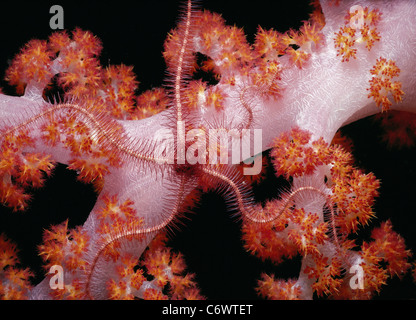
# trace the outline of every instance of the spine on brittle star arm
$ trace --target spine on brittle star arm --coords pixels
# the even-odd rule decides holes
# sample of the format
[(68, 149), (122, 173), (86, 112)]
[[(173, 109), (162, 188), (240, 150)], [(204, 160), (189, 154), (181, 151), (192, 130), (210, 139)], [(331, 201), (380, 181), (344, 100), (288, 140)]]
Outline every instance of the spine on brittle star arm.
[[(64, 135), (66, 141), (73, 140), (76, 138), (67, 136), (69, 131), (80, 140), (82, 136), (89, 139), (90, 143), (99, 145), (107, 154), (108, 158), (121, 160), (126, 157), (142, 164), (146, 163), (151, 164), (163, 163), (161, 159), (155, 158), (152, 153), (152, 145), (147, 145), (145, 141), (127, 136), (122, 127), (116, 121), (106, 114), (75, 103), (61, 103), (59, 104), (46, 105), (44, 109), (20, 122), (15, 120), (18, 124), (6, 130), (2, 135), (3, 136), (17, 132), (22, 129), (27, 129), (41, 130), (46, 143), (50, 145), (55, 145), (63, 139), (59, 137)], [(80, 147), (82, 142), (87, 143), (84, 141), (80, 141)]]
[(244, 87), (239, 94), (239, 101), (244, 109), (248, 112), (248, 117), (245, 124), (240, 125), (244, 128), (242, 129), (249, 129), (253, 124), (253, 118), (254, 120), (253, 113), (253, 107), (252, 109), (254, 97), (249, 97), (250, 92), (249, 92), (252, 87), (252, 86), (248, 87)]
[(175, 75), (174, 92), (175, 96), (174, 98), (175, 104), (177, 111), (177, 121), (183, 121), (182, 99), (181, 92), (182, 88), (182, 83), (183, 79), (187, 72), (186, 68), (189, 68), (188, 64), (191, 59), (190, 50), (190, 40), (191, 35), (190, 32), (191, 28), (192, 16), (192, 4), (191, 0), (188, 0), (187, 4), (187, 8), (185, 24), (183, 32), (182, 41), (179, 53), (176, 69)]
[(143, 219), (135, 218), (114, 232), (108, 234), (104, 234), (100, 241), (97, 242), (96, 248), (98, 248), (93, 255), (93, 259), (86, 269), (86, 279), (85, 288), (86, 296), (91, 299), (95, 298), (91, 293), (91, 285), (93, 281), (93, 276), (96, 270), (100, 257), (116, 260), (120, 257), (123, 242), (139, 241), (143, 241), (148, 237), (153, 237), (154, 234), (168, 227), (182, 210), (183, 201), (185, 190), (185, 176), (182, 176), (179, 181), (177, 186), (172, 189), (174, 196), (172, 203), (169, 203), (170, 207), (165, 214), (162, 221), (158, 225), (148, 226), (144, 225)]
[[(178, 25), (177, 29), (173, 31), (170, 35), (165, 53), (170, 52), (165, 55), (169, 73), (172, 75), (168, 80), (171, 84), (172, 88), (172, 102), (173, 106), (172, 111), (175, 114), (169, 119), (172, 127), (177, 133), (177, 142), (175, 146), (177, 150), (177, 158), (178, 164), (185, 164), (184, 149), (185, 143), (184, 139), (185, 135), (185, 131), (188, 126), (192, 126), (192, 121), (189, 116), (190, 112), (189, 108), (186, 108), (186, 102), (184, 98), (183, 92), (186, 86), (187, 81), (191, 76), (193, 71), (195, 58), (193, 54), (193, 40), (195, 32), (195, 25), (194, 21), (197, 13), (193, 6), (192, 1), (188, 0), (182, 20)], [(173, 118), (177, 121), (172, 121)]]
[[(316, 194), (324, 199), (326, 205), (329, 210), (329, 215), (326, 215), (329, 221), (328, 225), (331, 236), (331, 242), (334, 244), (337, 251), (343, 258), (346, 262), (345, 253), (341, 248), (340, 237), (337, 232), (335, 210), (329, 195), (325, 191), (313, 186), (301, 186), (290, 192), (282, 196), (281, 200), (275, 200), (276, 204), (273, 208), (272, 212), (268, 212), (260, 205), (255, 205), (252, 197), (250, 191), (241, 179), (239, 179), (238, 174), (229, 168), (221, 170), (205, 167), (201, 169), (205, 174), (211, 177), (214, 184), (217, 188), (224, 189), (225, 193), (231, 193), (228, 200), (235, 204), (237, 210), (241, 213), (244, 218), (253, 223), (262, 224), (273, 222), (289, 212), (287, 211), (296, 206), (296, 197), (301, 196), (306, 193), (305, 195)], [(321, 211), (324, 212), (323, 206)]]
[(329, 195), (323, 191), (313, 186), (307, 186), (299, 187), (282, 197), (282, 199), (278, 200), (279, 204), (278, 209), (272, 214), (268, 214), (266, 215), (263, 209), (253, 205), (253, 200), (247, 187), (236, 177), (237, 173), (232, 173), (226, 170), (222, 172), (218, 170), (205, 167), (201, 171), (217, 180), (217, 185), (223, 188), (227, 188), (232, 192), (237, 208), (245, 218), (255, 223), (269, 223), (281, 217), (284, 212), (294, 204), (293, 201), (295, 197), (305, 192), (316, 193), (324, 198), (330, 211), (331, 227), (335, 237), (334, 242), (338, 245), (335, 224), (335, 215), (333, 207), (329, 199)]

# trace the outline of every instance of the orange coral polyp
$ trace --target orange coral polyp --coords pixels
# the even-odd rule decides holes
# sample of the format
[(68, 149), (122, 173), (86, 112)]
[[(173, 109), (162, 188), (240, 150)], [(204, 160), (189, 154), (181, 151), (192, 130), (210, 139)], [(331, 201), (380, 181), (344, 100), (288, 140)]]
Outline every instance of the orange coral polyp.
[(305, 174), (310, 174), (314, 171), (316, 167), (324, 163), (323, 160), (328, 161), (327, 159), (322, 159), (322, 155), (325, 154), (313, 149), (312, 146), (308, 145), (311, 136), (310, 133), (301, 130), (295, 127), (290, 133), (283, 133), (274, 140), (273, 147), (271, 154), (272, 158), (272, 162), (278, 175), (282, 175), (286, 178), (289, 178), (290, 176), (297, 177), (301, 176)]
[(264, 273), (261, 275), (263, 279), (258, 281), (258, 286), (256, 289), (260, 296), (272, 300), (299, 300), (302, 292), (302, 290), (295, 279), (284, 280), (280, 279), (275, 279), (274, 275), (270, 276)]
[(326, 239), (327, 241), (327, 228), (326, 223), (317, 223), (319, 219), (318, 214), (308, 213), (307, 215), (303, 208), (299, 210), (294, 210), (291, 215), (290, 219), (297, 227), (289, 231), (288, 238), (295, 243), (300, 253), (305, 256), (309, 254), (315, 254), (319, 253), (318, 246), (319, 244), (323, 244)]
[(322, 33), (320, 32), (323, 26), (319, 24), (312, 21), (304, 21), (304, 23), (300, 28), (301, 39), (297, 45), (302, 46), (306, 43), (310, 42), (314, 43), (315, 46), (318, 47), (323, 44), (323, 40), (324, 38)]
[(264, 56), (277, 58), (279, 55), (283, 55), (285, 51), (286, 47), (281, 39), (282, 35), (276, 31), (272, 29), (268, 30), (264, 30), (260, 25), (256, 34), (254, 46), (256, 52), (260, 57)]
[(104, 101), (104, 106), (117, 118), (129, 118), (135, 107), (134, 105), (135, 99), (134, 93), (138, 86), (138, 82), (133, 72), (133, 67), (127, 66), (122, 64), (115, 66), (110, 66), (103, 72), (102, 79), (104, 86), (100, 89), (98, 94)]
[(77, 171), (78, 173), (77, 179), (86, 183), (91, 183), (97, 180), (102, 180), (104, 176), (109, 173), (109, 167), (105, 164), (98, 160), (94, 159), (76, 159), (69, 161), (69, 168)]
[(217, 110), (221, 109), (223, 106), (223, 102), (226, 97), (226, 96), (220, 89), (216, 88), (210, 88), (207, 93), (206, 104), (208, 105), (212, 105)]
[(103, 200), (104, 204), (102, 208), (98, 211), (98, 215), (100, 219), (104, 221), (108, 218), (111, 220), (115, 220), (117, 218), (125, 219), (126, 220), (133, 219), (136, 215), (136, 211), (133, 206), (135, 204), (129, 199), (125, 200), (122, 204), (120, 202), (117, 195), (109, 195), (107, 194), (103, 196)]
[(287, 49), (286, 52), (290, 57), (291, 62), (295, 65), (300, 69), (302, 69), (302, 68), (309, 59), (310, 58), (310, 54), (300, 49), (296, 50), (291, 47)]
[(370, 87), (366, 90), (371, 92), (368, 94), (368, 98), (373, 98), (373, 99), (378, 107), (381, 107), (382, 112), (389, 110), (392, 103), (389, 99), (388, 95), (392, 95), (394, 101), (397, 103), (401, 102), (404, 95), (404, 93), (401, 87), (402, 85), (400, 81), (393, 81), (392, 79), (399, 76), (401, 71), (398, 67), (394, 61), (390, 60), (381, 57), (376, 60), (376, 63), (370, 71), (373, 76), (369, 81)]
[(342, 62), (348, 62), (352, 58), (356, 59), (357, 48), (356, 44), (364, 43), (369, 52), (375, 44), (377, 42), (381, 39), (380, 35), (377, 31), (377, 26), (381, 18), (381, 13), (376, 9), (370, 11), (368, 7), (365, 7), (362, 13), (363, 21), (361, 26), (351, 25), (351, 21), (354, 21), (354, 17), (359, 14), (357, 9), (354, 13), (348, 13), (345, 18), (344, 26), (341, 26), (339, 31), (335, 33), (334, 44), (337, 51), (337, 56), (342, 56)]
[(46, 41), (38, 40), (31, 40), (14, 59), (6, 74), (6, 80), (12, 85), (16, 85), (19, 92), (22, 94), (24, 89), (24, 84), (27, 84), (32, 81), (45, 85), (53, 75), (50, 69), (50, 65), (52, 60), (52, 53), (50, 52)]

